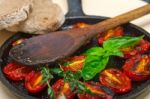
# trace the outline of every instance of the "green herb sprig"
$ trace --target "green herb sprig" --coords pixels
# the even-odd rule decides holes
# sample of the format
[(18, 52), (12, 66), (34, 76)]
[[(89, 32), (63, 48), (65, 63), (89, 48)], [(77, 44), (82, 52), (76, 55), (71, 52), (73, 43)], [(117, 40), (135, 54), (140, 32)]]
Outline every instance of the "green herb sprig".
[(54, 74), (56, 74), (62, 77), (63, 77), (65, 82), (69, 83), (70, 87), (71, 87), (71, 91), (77, 93), (87, 93), (92, 94), (92, 92), (88, 89), (87, 88), (84, 83), (79, 80), (82, 78), (81, 73), (81, 71), (79, 71), (75, 73), (68, 71), (64, 71), (59, 68), (54, 68), (50, 70), (52, 71), (51, 72)]
[(88, 89), (87, 88), (83, 82), (79, 81), (80, 80), (82, 76), (81, 75), (81, 71), (79, 71), (75, 73), (69, 72), (71, 71), (66, 71), (66, 72), (59, 68), (54, 68), (50, 69), (46, 67), (42, 67), (41, 70), (41, 74), (42, 72), (43, 78), (42, 83), (47, 83), (48, 86), (47, 93), (49, 95), (50, 99), (54, 99), (54, 93), (50, 85), (50, 80), (54, 78), (53, 75), (53, 74), (57, 74), (58, 76), (63, 77), (63, 78), (65, 82), (69, 83), (70, 87), (72, 92), (79, 93), (87, 93), (92, 94), (92, 92)]
[(79, 71), (76, 73), (75, 74), (69, 71), (67, 72), (65, 72), (64, 75), (64, 81), (69, 83), (72, 91), (76, 93), (87, 93), (91, 94), (91, 91), (88, 89), (87, 88), (83, 82), (79, 81), (81, 78), (81, 71)]
[(41, 70), (41, 74), (42, 72), (43, 78), (42, 83), (47, 83), (48, 86), (47, 93), (49, 95), (50, 99), (54, 99), (54, 93), (50, 85), (50, 80), (54, 78), (50, 71), (50, 69), (46, 67), (42, 67)]

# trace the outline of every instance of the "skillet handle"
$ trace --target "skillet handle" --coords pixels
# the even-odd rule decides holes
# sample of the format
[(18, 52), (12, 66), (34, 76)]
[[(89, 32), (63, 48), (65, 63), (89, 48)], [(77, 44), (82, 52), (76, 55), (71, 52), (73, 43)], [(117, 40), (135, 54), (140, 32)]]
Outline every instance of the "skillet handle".
[(150, 3), (150, 0), (142, 0), (148, 3)]
[(68, 14), (67, 12), (66, 17), (70, 17), (79, 16), (85, 16), (85, 14), (83, 12), (81, 4), (82, 6), (81, 1), (82, 0), (67, 0), (68, 2)]

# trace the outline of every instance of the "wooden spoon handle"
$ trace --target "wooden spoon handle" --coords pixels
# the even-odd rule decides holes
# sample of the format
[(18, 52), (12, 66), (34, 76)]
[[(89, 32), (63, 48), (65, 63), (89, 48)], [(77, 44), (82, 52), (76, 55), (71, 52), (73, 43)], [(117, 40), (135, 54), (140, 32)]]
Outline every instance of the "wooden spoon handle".
[(128, 22), (132, 20), (136, 19), (149, 13), (150, 13), (150, 4), (148, 4), (146, 5), (141, 7), (126, 13), (122, 14), (111, 19), (106, 20), (102, 22), (98, 23), (87, 28), (88, 34), (91, 34), (91, 36), (95, 36), (96, 35), (102, 31), (103, 31), (113, 28), (117, 26)]

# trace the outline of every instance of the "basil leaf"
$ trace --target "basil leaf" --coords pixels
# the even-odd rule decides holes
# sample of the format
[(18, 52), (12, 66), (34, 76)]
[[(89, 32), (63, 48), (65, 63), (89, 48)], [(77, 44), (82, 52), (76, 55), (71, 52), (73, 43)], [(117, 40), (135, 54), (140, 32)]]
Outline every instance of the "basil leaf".
[(104, 49), (100, 47), (95, 47), (88, 49), (85, 54), (88, 55), (100, 56), (104, 55)]
[(103, 47), (105, 50), (110, 50), (123, 48), (127, 47), (132, 46), (138, 43), (144, 36), (134, 37), (125, 36), (123, 37), (119, 37), (111, 38), (108, 40), (104, 42)]
[(82, 76), (84, 80), (88, 80), (92, 79), (95, 75), (104, 69), (107, 63), (108, 63), (109, 57), (105, 57), (101, 56), (102, 57), (96, 56), (87, 56), (85, 62), (84, 66), (82, 70)]
[(111, 50), (105, 51), (107, 52), (103, 55), (105, 56), (109, 56), (113, 55), (114, 56), (118, 56), (123, 57), (124, 56), (123, 52), (118, 49), (115, 49)]

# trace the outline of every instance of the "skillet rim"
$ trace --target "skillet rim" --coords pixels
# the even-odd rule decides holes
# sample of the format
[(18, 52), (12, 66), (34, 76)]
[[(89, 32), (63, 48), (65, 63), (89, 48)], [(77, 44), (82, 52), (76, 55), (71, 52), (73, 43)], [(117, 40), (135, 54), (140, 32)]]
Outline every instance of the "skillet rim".
[[(24, 99), (39, 99), (37, 98), (36, 98), (27, 94), (23, 93), (15, 88), (16, 87), (12, 86), (7, 79), (4, 74), (2, 68), (0, 68), (0, 80), (4, 86), (5, 87), (13, 94), (18, 97)], [(13, 41), (18, 37), (22, 35), (26, 35), (25, 33), (21, 34), (20, 32), (18, 33), (17, 33), (13, 35), (4, 42), (0, 48), (0, 66), (1, 66), (3, 62), (2, 57), (4, 51), (12, 42)], [(142, 85), (144, 86), (142, 88), (141, 86), (137, 89), (140, 91), (133, 92), (133, 94), (128, 97), (127, 98), (125, 94), (124, 97), (120, 97), (123, 99), (130, 99), (135, 97), (139, 95), (143, 92), (147, 90), (150, 86), (150, 79), (148, 80), (144, 83)], [(100, 19), (103, 20), (108, 19), (108, 17), (100, 16), (74, 16), (70, 17), (66, 17), (66, 21), (65, 22), (69, 20), (73, 20), (77, 19), (75, 20), (80, 19), (78, 20), (87, 19), (93, 19), (97, 20), (95, 19), (100, 20)], [(139, 31), (141, 31), (141, 33), (145, 35), (149, 38), (150, 38), (150, 33), (149, 33), (145, 30), (138, 26), (131, 23), (125, 23), (129, 26)], [(114, 99), (119, 99), (116, 97), (114, 97)], [(145, 84), (146, 87), (144, 87)]]

